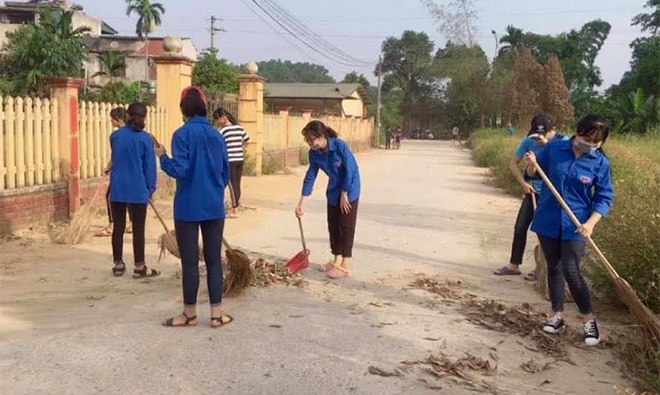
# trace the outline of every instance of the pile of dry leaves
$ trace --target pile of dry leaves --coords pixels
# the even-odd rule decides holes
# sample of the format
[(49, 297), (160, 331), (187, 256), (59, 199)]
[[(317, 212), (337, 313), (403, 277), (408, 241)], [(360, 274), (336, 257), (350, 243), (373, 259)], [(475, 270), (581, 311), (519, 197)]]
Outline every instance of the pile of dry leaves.
[(464, 294), (455, 290), (455, 288), (460, 288), (462, 284), (461, 280), (455, 281), (446, 280), (442, 281), (427, 277), (422, 277), (417, 279), (410, 284), (410, 287), (425, 290), (431, 293), (437, 294), (446, 299), (457, 300), (461, 300), (469, 296), (468, 294)]
[(263, 287), (267, 287), (274, 284), (283, 284), (297, 286), (303, 286), (305, 282), (304, 278), (298, 274), (292, 274), (286, 267), (284, 261), (269, 261), (259, 257), (253, 264), (255, 277), (251, 286)]

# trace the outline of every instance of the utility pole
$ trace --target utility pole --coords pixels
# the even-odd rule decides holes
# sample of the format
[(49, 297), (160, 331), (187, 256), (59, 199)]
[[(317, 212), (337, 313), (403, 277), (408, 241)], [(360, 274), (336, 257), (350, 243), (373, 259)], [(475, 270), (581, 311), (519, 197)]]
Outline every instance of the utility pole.
[(221, 19), (214, 17), (216, 16), (211, 16), (210, 21), (211, 24), (210, 29), (210, 50), (212, 54), (213, 52), (214, 57), (217, 52), (218, 52), (215, 47), (215, 35), (219, 32), (226, 32), (226, 30), (222, 28), (217, 28), (215, 25), (216, 22), (221, 21)]
[(497, 33), (495, 30), (491, 30), (493, 31), (491, 32), (495, 39), (495, 51), (494, 58), (497, 57), (499, 49), (499, 41)]
[(378, 69), (377, 95), (376, 120), (376, 135), (375, 139), (376, 143), (376, 147), (380, 147), (381, 122), (381, 99), (382, 77), (382, 56), (379, 56)]

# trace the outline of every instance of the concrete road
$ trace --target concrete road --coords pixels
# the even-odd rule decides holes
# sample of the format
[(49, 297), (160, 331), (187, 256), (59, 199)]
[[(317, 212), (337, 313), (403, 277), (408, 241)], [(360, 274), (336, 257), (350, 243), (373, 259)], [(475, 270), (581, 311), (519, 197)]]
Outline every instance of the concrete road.
[[(406, 141), (399, 151), (376, 150), (357, 155), (363, 181), (352, 278), (328, 282), (320, 272), (308, 269), (306, 288), (279, 286), (249, 290), (244, 296), (225, 299), (225, 309), (237, 320), (222, 330), (208, 328), (208, 303), (202, 280), (198, 327), (182, 329), (162, 328), (159, 321), (179, 311), (181, 301), (176, 259), (169, 257), (157, 265), (156, 236), (162, 233), (152, 216), (148, 225), (148, 260), (164, 274), (150, 282), (110, 277), (110, 240), (95, 238), (75, 248), (51, 245), (39, 231), (25, 232), (19, 239), (3, 242), (0, 278), (0, 393), (5, 394), (386, 394), (485, 393), (508, 394), (613, 394), (613, 385), (627, 385), (613, 365), (611, 351), (605, 347), (593, 350), (570, 347), (571, 364), (559, 361), (543, 372), (530, 375), (519, 366), (532, 359), (543, 365), (553, 358), (531, 350), (531, 340), (476, 327), (465, 319), (458, 304), (407, 286), (422, 274), (463, 283), (457, 291), (512, 304), (527, 302), (543, 312), (548, 306), (522, 278), (495, 278), (490, 272), (507, 261), (518, 201), (487, 185), (485, 171), (472, 165), (469, 151), (449, 147), (448, 143)], [(255, 209), (244, 212), (239, 220), (227, 220), (226, 235), (230, 242), (249, 252), (286, 258), (301, 249), (293, 208), (299, 195), (303, 169), (294, 169), (294, 174), (245, 179), (244, 204)], [(423, 366), (404, 366), (401, 361), (418, 361), (442, 352), (453, 360), (469, 353), (490, 361), (498, 369), (490, 375), (472, 372), (472, 384), (453, 378), (437, 378), (425, 372)], [(304, 221), (313, 263), (324, 263), (329, 257), (325, 218), (324, 179), (320, 177)], [(403, 368), (401, 377), (382, 377), (368, 372), (370, 365), (389, 371)], [(581, 327), (576, 315), (568, 321), (576, 332)], [(527, 253), (524, 270), (532, 270), (533, 258)], [(170, 208), (170, 198), (161, 197), (160, 207)]]

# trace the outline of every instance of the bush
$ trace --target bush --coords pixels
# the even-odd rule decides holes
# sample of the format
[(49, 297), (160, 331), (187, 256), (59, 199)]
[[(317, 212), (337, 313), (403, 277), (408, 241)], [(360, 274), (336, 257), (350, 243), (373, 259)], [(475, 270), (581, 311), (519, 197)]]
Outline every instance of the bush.
[[(595, 241), (620, 275), (629, 281), (640, 297), (655, 313), (660, 312), (660, 200), (660, 140), (660, 135), (650, 133), (643, 136), (631, 137), (613, 136), (604, 147), (612, 165), (613, 180), (616, 196), (611, 213), (597, 227), (594, 237)], [(523, 135), (508, 137), (503, 131), (483, 130), (472, 135), (469, 142), (477, 165), (490, 168), (494, 184), (512, 194), (520, 195), (520, 189), (508, 168), (508, 162), (515, 147)], [(617, 296), (608, 278), (598, 262), (588, 262), (587, 274), (596, 290), (616, 300)]]
[(300, 148), (299, 153), (299, 161), (300, 165), (307, 166), (309, 163), (309, 150), (306, 148)]

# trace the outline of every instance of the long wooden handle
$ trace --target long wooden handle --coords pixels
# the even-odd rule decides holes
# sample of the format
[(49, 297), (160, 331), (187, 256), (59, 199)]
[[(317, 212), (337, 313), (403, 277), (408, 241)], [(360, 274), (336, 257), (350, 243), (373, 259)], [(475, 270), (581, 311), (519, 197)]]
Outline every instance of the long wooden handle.
[(222, 241), (222, 242), (229, 254), (232, 254), (233, 252), (233, 250), (225, 238), (223, 236)]
[(536, 211), (537, 207), (536, 193), (532, 193), (531, 196), (533, 206), (533, 210)]
[(152, 200), (149, 200), (149, 204), (153, 210), (156, 215), (158, 219), (162, 225), (166, 233), (169, 233), (169, 229), (168, 227), (153, 203)]
[(307, 250), (305, 237), (301, 218), (299, 217), (298, 216), (298, 221), (301, 238), (303, 249), (306, 253)]
[[(576, 227), (581, 228), (582, 224), (575, 215), (549, 179), (546, 174), (536, 162), (533, 162), (532, 164), (545, 183), (548, 188), (557, 200), (571, 220)], [(609, 262), (602, 252), (595, 243), (591, 237), (585, 237), (590, 246), (605, 268), (613, 278), (620, 278), (620, 276)]]

